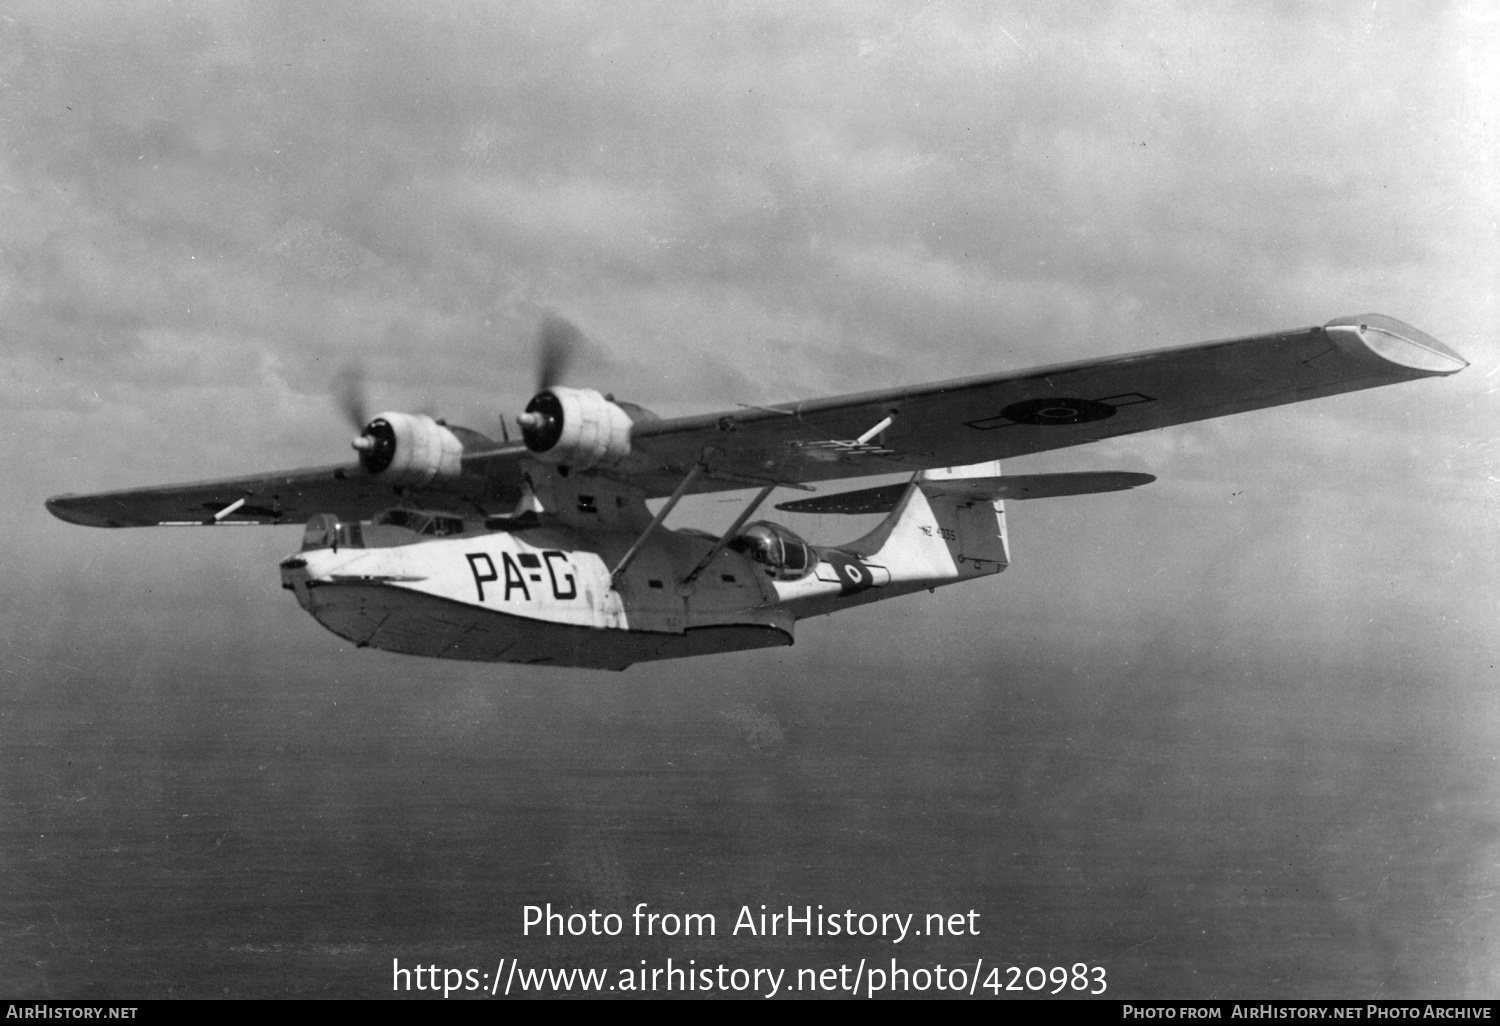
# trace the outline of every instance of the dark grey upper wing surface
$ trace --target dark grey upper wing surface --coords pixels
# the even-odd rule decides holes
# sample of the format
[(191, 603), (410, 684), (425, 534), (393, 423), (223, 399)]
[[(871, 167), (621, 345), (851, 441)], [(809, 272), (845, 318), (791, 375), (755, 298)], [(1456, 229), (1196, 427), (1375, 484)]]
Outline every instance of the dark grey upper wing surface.
[[(740, 488), (759, 483), (802, 483), (977, 463), (1079, 445), (1120, 435), (1459, 371), (1468, 363), (1437, 340), (1393, 318), (1372, 314), (1336, 319), (1321, 326), (992, 375), (636, 425), (632, 454), (623, 470), (652, 495), (671, 494), (689, 467), (701, 461), (707, 469), (689, 490), (699, 492)], [(856, 445), (856, 441), (889, 418), (889, 426)]]
[(80, 525), (100, 527), (179, 526), (218, 523), (222, 525), (262, 525), (304, 522), (314, 514), (331, 513), (345, 520), (367, 519), (379, 511), (405, 501), (427, 508), (466, 512), (481, 511), (486, 504), (514, 503), (519, 496), (514, 469), (527, 452), (523, 446), (515, 445), (464, 456), (462, 478), (423, 489), (403, 488), (398, 490), (366, 473), (358, 463), (191, 483), (130, 489), (80, 496), (63, 495), (47, 500), (47, 508), (60, 519)]

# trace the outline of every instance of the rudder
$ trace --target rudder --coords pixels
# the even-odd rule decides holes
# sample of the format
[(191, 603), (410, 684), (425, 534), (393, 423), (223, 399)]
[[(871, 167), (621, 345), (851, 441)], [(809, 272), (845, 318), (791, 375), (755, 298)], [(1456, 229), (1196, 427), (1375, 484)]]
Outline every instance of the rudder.
[(977, 478), (996, 478), (1002, 474), (999, 460), (974, 465), (934, 469), (921, 472), (915, 482), (924, 495), (961, 575), (999, 572), (1009, 565), (1010, 559), (1004, 499), (987, 500), (953, 489), (945, 489), (945, 483)]

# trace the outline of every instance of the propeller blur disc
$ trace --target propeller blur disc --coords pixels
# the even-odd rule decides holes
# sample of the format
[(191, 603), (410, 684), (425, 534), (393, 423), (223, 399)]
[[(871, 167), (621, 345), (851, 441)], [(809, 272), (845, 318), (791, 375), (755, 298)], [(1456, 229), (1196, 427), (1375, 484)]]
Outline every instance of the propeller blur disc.
[(537, 392), (546, 391), (560, 382), (573, 358), (582, 345), (583, 336), (579, 329), (566, 319), (554, 314), (546, 317), (541, 325), (538, 341), (538, 361)]
[(359, 368), (350, 364), (340, 372), (334, 383), (334, 399), (345, 418), (358, 433), (363, 431), (369, 419), (368, 405), (363, 374)]

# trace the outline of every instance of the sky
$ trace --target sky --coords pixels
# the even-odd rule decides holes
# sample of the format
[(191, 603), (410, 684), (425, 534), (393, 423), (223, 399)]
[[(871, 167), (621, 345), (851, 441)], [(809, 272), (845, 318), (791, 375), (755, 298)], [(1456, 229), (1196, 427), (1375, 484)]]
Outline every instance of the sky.
[[(695, 744), (710, 777), (741, 757), (780, 759), (768, 785), (732, 777), (723, 800), (733, 823), (758, 801), (780, 802), (788, 844), (831, 850), (803, 818), (822, 773), (892, 838), (921, 827), (924, 804), (985, 793), (963, 767), (1041, 773), (1018, 753), (1034, 728), (1047, 773), (999, 803), (1043, 802), (1028, 836), (1054, 854), (1085, 835), (1128, 895), (1138, 829), (1187, 830), (1163, 810), (1199, 807), (1214, 821), (1300, 847), (1327, 892), (1376, 902), (1354, 932), (1326, 945), (1325, 991), (1495, 994), (1500, 708), (1494, 693), (1500, 569), (1496, 389), (1500, 376), (1500, 11), (1490, 4), (937, 3), (0, 4), (0, 504), (11, 527), (0, 612), (4, 719), (13, 871), (42, 819), (86, 834), (102, 824), (62, 810), (61, 769), (37, 762), (70, 747), (149, 752), (138, 791), (91, 776), (68, 801), (111, 795), (170, 820), (161, 782), (183, 771), (221, 698), (256, 738), (336, 699), (352, 718), (322, 724), (334, 750), (387, 716), (410, 726), (408, 754), (519, 727), (570, 746), (622, 744), (615, 726), (661, 758)], [(350, 456), (333, 386), (343, 369), (361, 367), (377, 408), (433, 412), (491, 435), (531, 394), (537, 326), (550, 313), (575, 322), (588, 341), (568, 377), (669, 416), (872, 389), (1315, 324), (1369, 310), (1409, 320), (1471, 361), (1461, 374), (1016, 460), (1013, 470), (1143, 470), (1160, 480), (1132, 493), (1011, 505), (1013, 568), (995, 579), (802, 624), (795, 648), (598, 674), (442, 664), (347, 649), (278, 591), (273, 562), (297, 545), (295, 530), (104, 532), (62, 524), (41, 507), (46, 496), (327, 463)], [(558, 841), (577, 894), (623, 898), (644, 858), (630, 830), (659, 812), (646, 789), (621, 799), (620, 841)], [(44, 952), (0, 976), (22, 992), (127, 984)], [(738, 833), (721, 858), (764, 883), (779, 872), (772, 856)], [(738, 509), (723, 496), (687, 500), (671, 522), (720, 528)], [(857, 537), (868, 520), (786, 516), (815, 543)], [(854, 764), (819, 761), (828, 750), (912, 773), (863, 792)], [(536, 773), (576, 764), (544, 745), (516, 758)], [(90, 914), (73, 908), (47, 942), (65, 952)], [(1021, 741), (995, 763), (976, 722)], [(548, 807), (576, 830), (577, 790), (561, 789)], [(895, 865), (917, 866), (937, 849), (895, 842)], [(340, 776), (328, 793), (394, 809)], [(265, 764), (273, 750), (248, 742), (225, 765)], [(143, 840), (142, 880), (171, 860)], [(30, 876), (23, 892), (45, 905), (55, 883)], [(1192, 989), (1233, 991), (1226, 969)], [(1171, 992), (1158, 960), (1143, 990)], [(281, 826), (256, 820), (242, 834), (263, 840)], [(1103, 835), (1063, 811), (1097, 813)]]

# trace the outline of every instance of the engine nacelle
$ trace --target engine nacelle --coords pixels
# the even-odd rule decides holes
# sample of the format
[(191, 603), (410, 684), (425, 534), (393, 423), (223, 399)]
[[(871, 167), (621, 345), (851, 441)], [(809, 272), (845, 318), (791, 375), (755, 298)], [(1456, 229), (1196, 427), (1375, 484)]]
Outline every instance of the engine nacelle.
[(582, 470), (616, 464), (629, 455), (632, 418), (627, 411), (595, 390), (564, 387), (556, 387), (538, 393), (530, 402), (520, 420), (525, 444), (541, 460)]
[(370, 474), (397, 485), (423, 486), (438, 478), (455, 479), (461, 476), (463, 445), (459, 438), (445, 426), (427, 415), (386, 412), (371, 420), (354, 444), (361, 464)]

